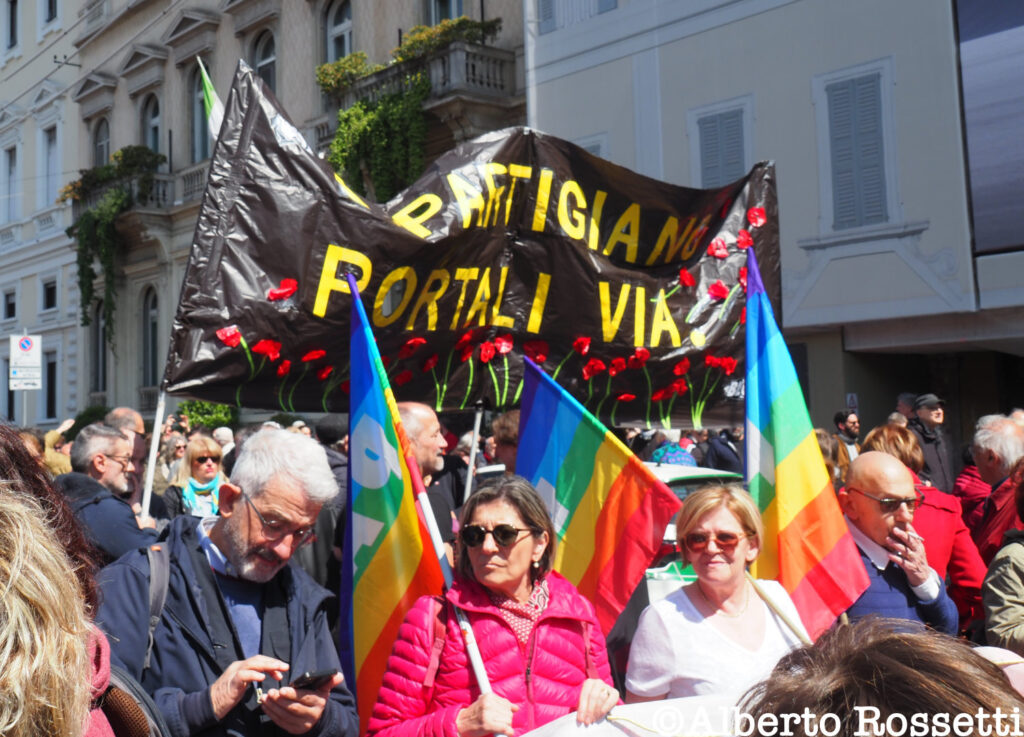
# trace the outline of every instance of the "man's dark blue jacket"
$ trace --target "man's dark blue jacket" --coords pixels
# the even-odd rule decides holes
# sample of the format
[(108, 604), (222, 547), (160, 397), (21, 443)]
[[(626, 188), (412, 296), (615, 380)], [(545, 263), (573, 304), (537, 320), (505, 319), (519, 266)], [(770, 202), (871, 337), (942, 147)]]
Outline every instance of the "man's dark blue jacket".
[[(193, 735), (228, 736), (285, 734), (261, 711), (252, 688), (223, 721), (215, 719), (209, 688), (231, 663), (245, 658), (215, 577), (199, 542), (197, 517), (183, 516), (172, 521), (164, 544), (169, 546), (170, 572), (166, 603), (154, 632), (150, 667), (144, 671), (148, 629), (150, 564), (144, 548), (130, 553), (103, 569), (98, 577), (103, 597), (96, 621), (109, 637), (113, 661), (128, 670), (154, 698), (175, 737)], [(326, 612), (329, 594), (296, 565), (289, 564), (264, 586), (264, 604), (261, 653), (290, 663), (290, 678), (305, 672), (340, 667)], [(307, 734), (311, 737), (354, 737), (359, 730), (353, 697), (342, 684), (333, 690), (322, 717)], [(269, 676), (262, 684), (263, 691), (280, 685)]]
[(111, 562), (128, 552), (156, 542), (157, 536), (154, 529), (140, 529), (130, 503), (114, 495), (97, 481), (85, 474), (73, 472), (55, 477), (55, 484), (64, 494), (76, 517), (85, 529), (87, 536), (106, 556), (104, 562)]

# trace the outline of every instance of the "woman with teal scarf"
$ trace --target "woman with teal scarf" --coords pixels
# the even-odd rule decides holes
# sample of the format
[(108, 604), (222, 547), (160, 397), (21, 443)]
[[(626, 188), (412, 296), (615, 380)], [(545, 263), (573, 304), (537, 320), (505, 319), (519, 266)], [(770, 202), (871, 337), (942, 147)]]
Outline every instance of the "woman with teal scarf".
[(184, 514), (200, 517), (212, 516), (218, 514), (218, 491), (224, 479), (221, 469), (221, 447), (213, 438), (196, 434), (189, 442), (176, 476), (164, 494), (164, 501), (171, 518)]

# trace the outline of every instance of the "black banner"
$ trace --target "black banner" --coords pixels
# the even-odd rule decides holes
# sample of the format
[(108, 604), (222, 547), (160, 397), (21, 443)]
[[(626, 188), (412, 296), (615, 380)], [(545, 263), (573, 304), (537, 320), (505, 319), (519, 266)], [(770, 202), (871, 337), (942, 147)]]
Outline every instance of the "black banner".
[(235, 78), (215, 151), (175, 320), (165, 377), (168, 392), (256, 408), (296, 411), (346, 411), (350, 298), (345, 272), (355, 275), (397, 398), (420, 400), (444, 410), (470, 409), (477, 400), (496, 410), (517, 405), (522, 379), (522, 355), (530, 356), (607, 423), (687, 426), (709, 420), (731, 423), (742, 417), (746, 249), (755, 247), (769, 294), (778, 305), (778, 235), (774, 167), (764, 162), (736, 183), (717, 190), (693, 190), (653, 180), (598, 158), (563, 140), (523, 127), (486, 134), (440, 157), (416, 183), (384, 205), (362, 201), (308, 146), (255, 74), (242, 64)]

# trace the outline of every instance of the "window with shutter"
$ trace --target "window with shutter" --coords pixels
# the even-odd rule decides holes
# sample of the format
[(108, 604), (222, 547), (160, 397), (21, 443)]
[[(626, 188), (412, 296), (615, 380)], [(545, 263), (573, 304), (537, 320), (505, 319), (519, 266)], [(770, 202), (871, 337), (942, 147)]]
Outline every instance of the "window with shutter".
[(537, 0), (538, 4), (539, 34), (544, 34), (556, 30), (555, 7), (555, 0)]
[(743, 110), (739, 108), (700, 117), (697, 123), (699, 139), (701, 186), (705, 188), (721, 187), (738, 179), (746, 173), (745, 161), (743, 121)]
[(827, 97), (833, 208), (833, 230), (888, 222), (886, 188), (881, 93), (881, 74), (875, 73), (831, 83), (825, 89)]

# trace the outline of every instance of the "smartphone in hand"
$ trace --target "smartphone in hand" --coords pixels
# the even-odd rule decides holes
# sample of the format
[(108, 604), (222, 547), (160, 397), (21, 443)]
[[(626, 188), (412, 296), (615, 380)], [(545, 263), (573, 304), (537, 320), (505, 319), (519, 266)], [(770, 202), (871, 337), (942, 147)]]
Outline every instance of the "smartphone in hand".
[(333, 679), (338, 672), (338, 669), (326, 669), (317, 671), (307, 671), (298, 676), (289, 683), (292, 688), (308, 690), (318, 690), (322, 688)]

